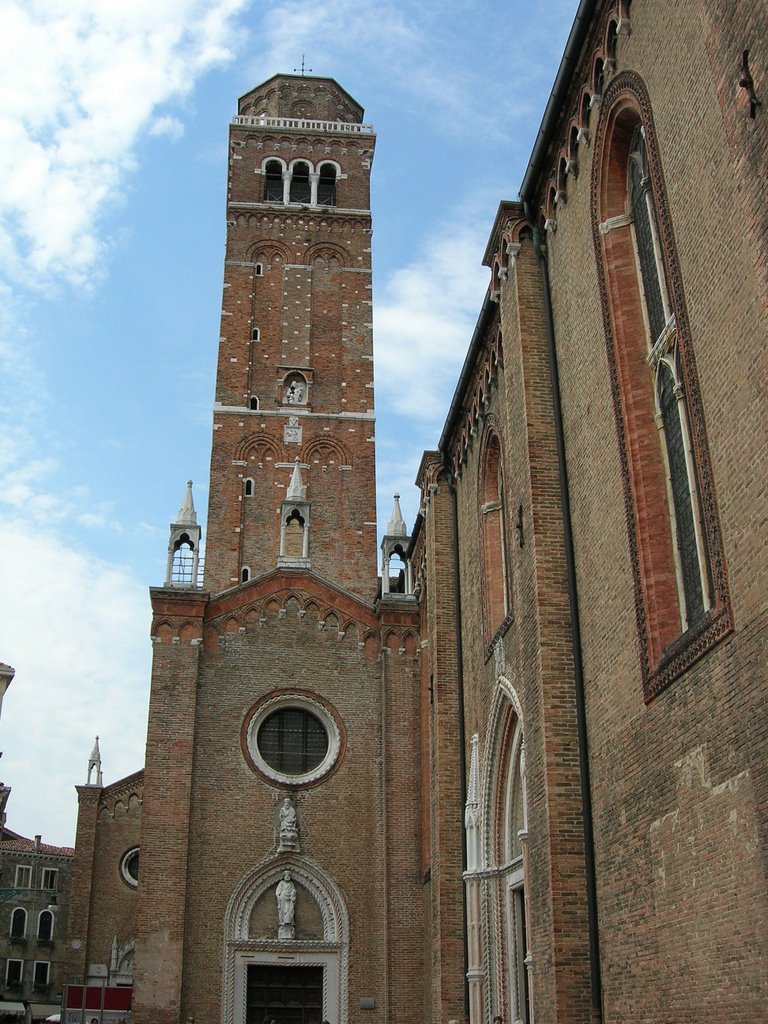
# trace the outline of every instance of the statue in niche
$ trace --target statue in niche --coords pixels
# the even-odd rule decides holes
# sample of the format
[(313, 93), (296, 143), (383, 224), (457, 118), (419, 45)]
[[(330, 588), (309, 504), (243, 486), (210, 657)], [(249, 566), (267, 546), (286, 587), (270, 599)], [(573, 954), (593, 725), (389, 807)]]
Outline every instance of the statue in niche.
[(305, 383), (300, 379), (294, 377), (289, 383), (286, 389), (285, 396), (285, 401), (289, 404), (303, 404), (305, 401)]
[(298, 839), (298, 818), (296, 810), (289, 797), (286, 797), (281, 804), (279, 812), (279, 843), (278, 852), (293, 851), (298, 850), (299, 846)]
[(295, 935), (294, 918), (296, 895), (296, 888), (289, 871), (284, 871), (281, 881), (277, 885), (275, 894), (277, 903), (278, 921), (278, 940), (293, 939)]

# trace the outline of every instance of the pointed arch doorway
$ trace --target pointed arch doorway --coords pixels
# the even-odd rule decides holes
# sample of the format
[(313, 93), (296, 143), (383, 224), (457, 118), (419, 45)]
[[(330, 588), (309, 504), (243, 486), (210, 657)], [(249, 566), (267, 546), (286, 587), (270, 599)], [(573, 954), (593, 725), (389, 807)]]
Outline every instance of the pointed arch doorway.
[[(225, 955), (222, 1023), (227, 1024), (263, 1024), (265, 1018), (274, 1018), (281, 1024), (321, 1024), (325, 1019), (337, 1024), (346, 1024), (348, 1017), (348, 915), (338, 887), (317, 866), (300, 857), (280, 856), (256, 868), (245, 877), (232, 895), (225, 920)], [(290, 939), (280, 939), (277, 916), (274, 910), (276, 886), (285, 873), (289, 873), (297, 890), (296, 903), (295, 936)]]

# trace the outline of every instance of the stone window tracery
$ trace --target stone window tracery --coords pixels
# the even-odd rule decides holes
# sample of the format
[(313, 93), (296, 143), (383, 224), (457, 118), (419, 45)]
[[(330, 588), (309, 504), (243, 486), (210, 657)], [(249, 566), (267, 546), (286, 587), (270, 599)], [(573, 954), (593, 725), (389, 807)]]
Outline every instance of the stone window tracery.
[(287, 167), (282, 159), (272, 158), (264, 162), (261, 170), (264, 180), (263, 201), (267, 203), (295, 204), (332, 207), (336, 206), (338, 181), (344, 176), (338, 163), (332, 160), (324, 160), (316, 168), (310, 161), (303, 159), (296, 160)]
[(597, 132), (593, 184), (593, 227), (623, 479), (645, 694), (648, 701), (732, 628), (724, 565), (709, 463), (705, 428), (683, 291), (651, 111), (644, 85), (636, 74), (624, 71), (607, 86)]
[(286, 691), (275, 694), (260, 703), (247, 715), (242, 734), (243, 749), (251, 766), (271, 784), (279, 786), (305, 786), (317, 783), (333, 771), (343, 751), (343, 737), (341, 725), (336, 715), (327, 705), (314, 695), (301, 691)]

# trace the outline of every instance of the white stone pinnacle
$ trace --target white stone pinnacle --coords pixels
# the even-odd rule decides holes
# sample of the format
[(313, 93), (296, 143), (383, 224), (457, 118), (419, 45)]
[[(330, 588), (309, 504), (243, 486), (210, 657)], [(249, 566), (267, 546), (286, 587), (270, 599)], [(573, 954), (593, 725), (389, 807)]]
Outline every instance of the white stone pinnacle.
[(294, 463), (294, 467), (286, 496), (286, 500), (303, 500), (305, 496), (306, 492), (303, 484), (300, 466), (300, 461), (297, 456)]
[(400, 536), (404, 537), (407, 536), (407, 527), (402, 515), (399, 503), (399, 494), (395, 494), (392, 514), (387, 526), (386, 535), (394, 537)]
[(177, 525), (197, 525), (197, 521), (192, 492), (192, 480), (187, 481), (187, 488), (182, 506), (179, 510), (176, 521)]

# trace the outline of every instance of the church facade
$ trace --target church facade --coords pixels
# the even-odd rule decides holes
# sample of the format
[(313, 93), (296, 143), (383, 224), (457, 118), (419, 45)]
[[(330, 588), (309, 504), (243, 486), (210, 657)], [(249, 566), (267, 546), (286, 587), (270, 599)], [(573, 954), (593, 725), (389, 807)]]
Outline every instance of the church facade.
[(685, 1021), (765, 1019), (768, 917), (765, 844), (766, 536), (765, 529), (768, 244), (765, 9), (754, 2), (598, 0), (581, 4), (517, 201), (501, 202), (485, 252), (490, 283), (439, 443), (419, 468), (420, 512), (409, 533), (395, 500), (377, 579), (376, 548), (369, 182), (376, 138), (357, 103), (332, 79), (277, 75), (242, 98), (230, 132), (227, 239), (204, 582), (198, 587), (200, 532), (189, 490), (171, 530), (166, 585), (152, 590), (154, 654), (145, 770), (111, 787), (82, 786), (69, 929), (73, 974), (133, 983), (133, 1021), (310, 1024), (509, 1022)]

